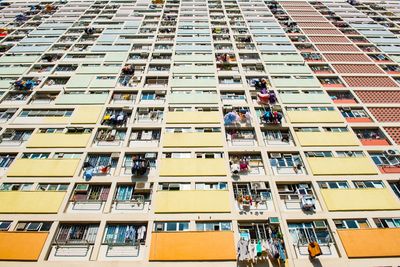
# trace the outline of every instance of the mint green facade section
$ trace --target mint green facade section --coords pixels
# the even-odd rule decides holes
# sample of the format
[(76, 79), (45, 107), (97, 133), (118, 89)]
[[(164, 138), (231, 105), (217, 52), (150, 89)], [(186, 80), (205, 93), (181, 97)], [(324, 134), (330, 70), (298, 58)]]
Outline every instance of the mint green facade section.
[(213, 58), (212, 54), (209, 54), (205, 55), (175, 55), (174, 57), (174, 61), (177, 62), (213, 62)]
[(316, 79), (312, 78), (313, 79), (296, 79), (292, 78), (288, 79), (282, 78), (284, 79), (274, 78), (276, 79), (272, 79), (272, 81), (275, 87), (280, 87), (282, 88), (289, 87), (293, 88), (298, 87), (320, 87), (320, 83)]
[(217, 104), (219, 99), (218, 98), (218, 94), (206, 93), (199, 93), (193, 92), (195, 93), (174, 93), (169, 95), (169, 103), (172, 104)]
[(12, 66), (10, 67), (0, 68), (0, 75), (20, 75), (22, 74), (30, 68), (28, 67), (22, 67)]
[(329, 96), (324, 93), (320, 94), (300, 94), (286, 93), (284, 94), (279, 94), (280, 99), (283, 104), (320, 104), (331, 103), (331, 100)]
[(303, 63), (304, 61), (303, 57), (297, 54), (295, 55), (281, 55), (277, 54), (279, 55), (262, 55), (262, 59), (265, 63), (272, 62), (290, 62)]
[(0, 58), (0, 63), (32, 63), (36, 61), (41, 56), (28, 56), (20, 55), (16, 55), (14, 56), (4, 56)]
[(122, 62), (126, 59), (128, 55), (127, 53), (119, 52), (109, 52), (111, 53), (107, 53), (104, 60), (106, 61), (104, 62)]
[(215, 71), (214, 66), (181, 66), (177, 67), (174, 67), (172, 71), (174, 75), (175, 74), (213, 74)]
[(311, 74), (311, 70), (306, 66), (296, 66), (278, 65), (267, 65), (267, 69), (269, 73), (274, 74)]
[(171, 82), (171, 87), (189, 87), (187, 88), (194, 87), (215, 87), (216, 85), (216, 79), (173, 79)]
[(108, 95), (109, 94), (66, 94), (58, 97), (55, 103), (57, 105), (77, 105), (75, 104), (84, 105), (99, 104), (103, 104), (107, 101)]
[(89, 75), (74, 75), (76, 76), (72, 76), (68, 81), (66, 85), (66, 88), (84, 88), (89, 86), (90, 82), (93, 78), (93, 76)]

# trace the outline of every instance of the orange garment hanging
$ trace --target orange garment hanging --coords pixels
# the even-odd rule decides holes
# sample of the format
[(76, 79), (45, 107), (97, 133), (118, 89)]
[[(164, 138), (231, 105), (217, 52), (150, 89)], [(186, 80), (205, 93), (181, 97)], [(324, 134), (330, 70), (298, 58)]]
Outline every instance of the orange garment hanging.
[(319, 244), (315, 241), (308, 243), (308, 250), (309, 254), (312, 259), (320, 255), (322, 255), (321, 249), (319, 245)]

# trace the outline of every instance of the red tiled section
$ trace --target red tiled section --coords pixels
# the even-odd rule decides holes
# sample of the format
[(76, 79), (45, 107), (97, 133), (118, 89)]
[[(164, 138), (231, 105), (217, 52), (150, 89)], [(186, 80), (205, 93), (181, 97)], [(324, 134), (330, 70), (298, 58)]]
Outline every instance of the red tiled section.
[(327, 22), (297, 22), (298, 26), (302, 28), (305, 27), (313, 28), (322, 27), (329, 28), (333, 28), (335, 27), (331, 24)]
[(310, 36), (309, 39), (313, 42), (315, 42), (320, 43), (318, 42), (325, 43), (350, 43), (350, 42), (346, 37), (342, 36)]
[(292, 16), (311, 16), (316, 15), (320, 16), (319, 12), (315, 11), (298, 11), (294, 10), (290, 11), (288, 9), (287, 13)]
[(377, 65), (371, 64), (333, 64), (334, 69), (339, 73), (381, 73), (379, 74), (384, 73)]
[(342, 77), (350, 87), (398, 87), (396, 83), (388, 77), (371, 77), (357, 76), (354, 76), (350, 77)]
[(318, 15), (318, 13), (313, 13), (305, 15), (304, 13), (300, 15), (293, 15), (291, 16), (293, 20), (298, 21), (310, 21), (323, 22), (327, 22), (327, 18), (326, 20), (323, 16), (308, 16), (311, 15)]
[(297, 11), (313, 11), (315, 10), (311, 7), (303, 6), (300, 6), (296, 7), (285, 7), (286, 10)]
[(321, 51), (325, 52), (327, 51), (331, 51), (348, 52), (358, 52), (362, 51), (360, 50), (355, 46), (350, 44), (316, 44), (315, 46)]
[(280, 2), (281, 5), (286, 7), (286, 6), (290, 7), (299, 6), (305, 6), (309, 7), (310, 6), (307, 2), (301, 1), (290, 1), (286, 2)]
[(361, 91), (354, 91), (363, 103), (400, 103), (400, 91), (385, 91), (371, 90), (365, 91), (359, 90)]
[[(335, 62), (371, 62), (371, 61), (366, 55), (362, 54), (324, 54), (324, 56), (328, 61)], [(312, 38), (311, 36), (310, 39)]]
[(386, 127), (384, 128), (385, 130), (389, 135), (396, 143), (396, 144), (400, 144), (400, 127)]
[(361, 141), (362, 145), (367, 146), (381, 146), (390, 145), (387, 140), (383, 139), (360, 139), (360, 143)]
[(339, 31), (335, 29), (302, 29), (302, 31), (306, 34), (316, 34), (323, 35), (341, 35), (343, 34)]
[(370, 107), (369, 110), (376, 119), (380, 122), (400, 122), (400, 107)]

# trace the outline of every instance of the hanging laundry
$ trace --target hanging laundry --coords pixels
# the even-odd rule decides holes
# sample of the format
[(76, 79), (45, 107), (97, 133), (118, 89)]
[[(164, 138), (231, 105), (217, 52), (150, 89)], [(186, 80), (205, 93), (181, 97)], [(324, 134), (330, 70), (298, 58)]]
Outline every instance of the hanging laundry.
[(143, 225), (139, 227), (137, 231), (138, 235), (137, 239), (139, 240), (143, 240), (145, 236), (146, 232), (146, 226)]
[(242, 238), (241, 238), (238, 243), (237, 248), (238, 257), (238, 261), (246, 261), (250, 259), (249, 242), (249, 241)]
[(308, 243), (308, 250), (310, 258), (313, 259), (318, 256), (322, 255), (322, 253), (321, 249), (319, 245), (316, 241), (315, 241)]

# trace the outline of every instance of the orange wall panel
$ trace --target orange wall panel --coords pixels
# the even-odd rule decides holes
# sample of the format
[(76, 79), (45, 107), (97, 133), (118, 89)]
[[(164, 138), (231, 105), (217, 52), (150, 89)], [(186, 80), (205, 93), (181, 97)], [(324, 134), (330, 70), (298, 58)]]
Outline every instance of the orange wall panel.
[(196, 260), (203, 261), (236, 261), (236, 253), (234, 243), (234, 236), (232, 231), (185, 231), (183, 232), (154, 232), (152, 233), (150, 253), (150, 261), (192, 261)]
[(378, 228), (371, 228), (369, 229), (341, 230), (337, 231), (339, 235), (343, 245), (349, 258), (378, 257), (400, 257), (400, 228), (384, 228), (386, 229)]
[(7, 260), (30, 261), (35, 261), (38, 259), (48, 235), (48, 233), (44, 232), (0, 232), (0, 260)]

